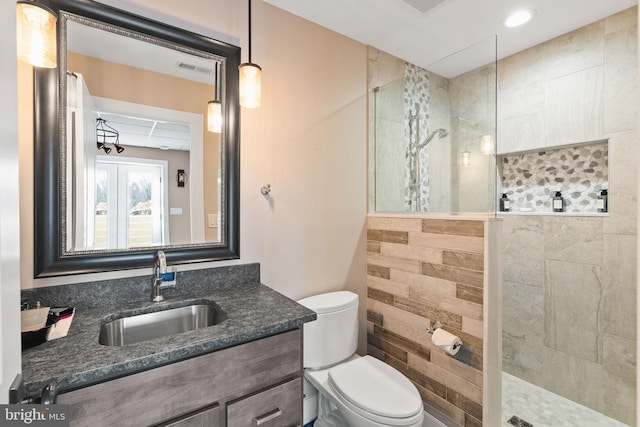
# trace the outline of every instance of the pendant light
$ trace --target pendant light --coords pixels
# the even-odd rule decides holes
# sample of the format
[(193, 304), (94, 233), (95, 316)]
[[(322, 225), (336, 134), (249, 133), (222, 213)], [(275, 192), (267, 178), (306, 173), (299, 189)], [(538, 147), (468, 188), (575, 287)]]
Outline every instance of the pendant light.
[(463, 151), (462, 154), (462, 166), (465, 167), (469, 167), (470, 165), (470, 154), (472, 154), (468, 151)]
[(96, 119), (96, 134), (97, 150), (102, 150), (106, 153), (104, 154), (108, 154), (113, 150), (106, 145), (109, 142), (113, 143), (115, 147), (118, 154), (122, 153), (125, 149), (125, 147), (121, 146), (119, 142), (119, 132), (115, 129), (107, 124), (106, 120), (100, 117)]
[(216, 62), (215, 67), (215, 77), (214, 96), (214, 100), (208, 101), (208, 115), (207, 119), (208, 125), (208, 132), (221, 133), (222, 127), (222, 108), (221, 103), (219, 100), (219, 85), (218, 72), (219, 64), (220, 63)]
[(489, 155), (494, 154), (494, 143), (493, 136), (491, 135), (485, 135), (481, 138), (480, 149), (480, 150), (482, 154)]
[(57, 16), (51, 9), (37, 2), (25, 0), (18, 0), (16, 7), (17, 43), (17, 51), (18, 59), (37, 67), (50, 68), (57, 68), (57, 62), (56, 26)]
[(252, 59), (251, 54), (251, 0), (248, 0), (248, 62), (240, 64), (239, 69), (239, 89), (240, 105), (246, 108), (258, 108), (261, 104), (261, 67), (251, 62)]

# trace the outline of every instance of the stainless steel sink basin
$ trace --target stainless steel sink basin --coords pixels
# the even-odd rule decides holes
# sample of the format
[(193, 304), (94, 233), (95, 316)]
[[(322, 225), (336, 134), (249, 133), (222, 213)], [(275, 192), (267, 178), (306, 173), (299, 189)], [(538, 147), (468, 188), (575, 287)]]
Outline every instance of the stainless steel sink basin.
[(179, 307), (169, 308), (146, 313), (127, 316), (123, 315), (116, 319), (103, 323), (100, 328), (99, 343), (108, 346), (123, 346), (157, 338), (181, 333), (218, 324), (226, 319), (226, 315), (216, 304), (199, 302), (195, 304)]

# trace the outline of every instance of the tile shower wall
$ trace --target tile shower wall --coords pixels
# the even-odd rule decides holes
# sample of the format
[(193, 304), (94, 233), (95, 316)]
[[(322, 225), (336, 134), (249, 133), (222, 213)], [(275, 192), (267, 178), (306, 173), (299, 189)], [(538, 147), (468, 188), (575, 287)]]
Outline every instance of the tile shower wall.
[[(431, 218), (369, 216), (367, 228), (368, 248), (367, 305), (368, 353), (399, 369), (416, 385), (424, 401), (448, 415), (461, 425), (470, 426), (483, 425), (483, 386), (486, 379), (483, 364), (488, 348), (483, 338), (485, 305), (485, 266), (486, 220), (432, 219)], [(445, 330), (460, 336), (464, 343), (462, 350), (454, 357), (431, 345), (431, 336), (424, 330), (437, 320), (443, 323)]]
[(500, 61), (498, 65), (499, 104), (498, 115), (498, 145), (501, 153), (538, 149), (593, 140), (608, 139), (609, 183), (609, 215), (603, 217), (541, 216), (505, 216), (503, 229), (504, 289), (503, 367), (505, 371), (631, 425), (635, 425), (636, 332), (637, 176), (637, 8), (632, 8)]
[(552, 199), (557, 191), (562, 192), (567, 212), (597, 212), (597, 197), (602, 189), (608, 189), (608, 142), (546, 150), (531, 153), (504, 155), (498, 157), (498, 164), (502, 187), (502, 193), (507, 194), (511, 202), (511, 210), (517, 212), (520, 208), (539, 212), (552, 212)]

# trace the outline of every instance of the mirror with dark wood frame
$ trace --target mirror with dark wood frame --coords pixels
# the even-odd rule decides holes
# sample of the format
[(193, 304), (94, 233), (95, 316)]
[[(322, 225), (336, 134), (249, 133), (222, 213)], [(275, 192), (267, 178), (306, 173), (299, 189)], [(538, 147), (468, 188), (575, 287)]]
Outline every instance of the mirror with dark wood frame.
[[(156, 250), (163, 250), (170, 264), (239, 258), (239, 131), (238, 68), (241, 48), (89, 0), (41, 0), (58, 14), (58, 69), (34, 68), (34, 278), (136, 268), (152, 266)], [(223, 119), (222, 132), (216, 135), (207, 130), (207, 97), (222, 103)], [(143, 230), (134, 233), (135, 226)]]

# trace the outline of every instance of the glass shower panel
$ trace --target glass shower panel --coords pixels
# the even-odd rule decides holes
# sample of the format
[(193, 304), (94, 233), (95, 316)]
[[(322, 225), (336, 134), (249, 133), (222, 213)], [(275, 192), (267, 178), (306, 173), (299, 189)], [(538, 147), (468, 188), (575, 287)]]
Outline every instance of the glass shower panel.
[(404, 116), (402, 104), (403, 100), (403, 87), (404, 83), (402, 79), (398, 79), (380, 87), (375, 88), (373, 95), (375, 116), (374, 114), (375, 152), (375, 189), (376, 211), (385, 212), (400, 212), (405, 211), (405, 180), (406, 166), (405, 151), (406, 145), (404, 133)]
[[(442, 59), (425, 69), (409, 63), (402, 63), (398, 78), (372, 89), (375, 166), (374, 195), (376, 212), (436, 212), (445, 213), (468, 212), (495, 212), (497, 175), (496, 158), (496, 39), (492, 37), (487, 40)], [(470, 69), (461, 68), (460, 64), (470, 61), (476, 64), (484, 64)], [(378, 74), (386, 71), (378, 69)]]

